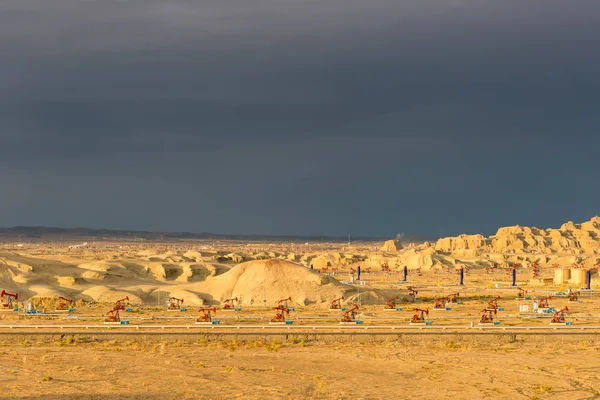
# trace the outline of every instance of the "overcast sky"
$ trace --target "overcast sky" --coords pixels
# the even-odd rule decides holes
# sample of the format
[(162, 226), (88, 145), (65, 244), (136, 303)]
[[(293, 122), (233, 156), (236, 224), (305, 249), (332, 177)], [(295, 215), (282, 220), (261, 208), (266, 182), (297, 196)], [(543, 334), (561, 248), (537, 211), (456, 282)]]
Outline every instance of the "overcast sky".
[(556, 228), (566, 220), (582, 221), (600, 213), (599, 155), (600, 99), (600, 1), (335, 0), (51, 0), (4, 0), (0, 2), (0, 226), (23, 225), (259, 234), (394, 235), (399, 232), (450, 235), (465, 232), (491, 234), (500, 226), (517, 224)]

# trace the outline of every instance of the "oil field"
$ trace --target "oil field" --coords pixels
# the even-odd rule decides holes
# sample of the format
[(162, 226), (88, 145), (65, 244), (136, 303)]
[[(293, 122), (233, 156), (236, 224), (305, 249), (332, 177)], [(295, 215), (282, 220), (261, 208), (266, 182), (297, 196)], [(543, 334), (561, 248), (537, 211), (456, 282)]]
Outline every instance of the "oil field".
[(596, 0), (126, 0), (0, 0), (0, 400), (381, 400), (522, 400), (600, 400), (600, 212), (599, 207), (600, 1)]
[[(250, 242), (173, 242), (107, 241), (75, 243), (55, 242), (6, 242), (0, 254), (1, 294), (0, 333), (6, 393), (18, 398), (34, 388), (37, 393), (75, 398), (88, 381), (99, 381), (90, 394), (121, 398), (116, 389), (124, 384), (130, 394), (138, 389), (158, 397), (167, 383), (171, 398), (261, 397), (263, 390), (276, 397), (357, 398), (376, 396), (410, 398), (426, 397), (437, 384), (440, 396), (512, 398), (516, 396), (578, 398), (598, 396), (600, 313), (598, 262), (600, 219), (596, 217), (582, 224), (566, 223), (559, 230), (518, 227), (501, 228), (494, 237), (462, 236), (421, 243), (381, 242), (332, 243)], [(148, 373), (127, 369), (131, 357), (148, 364)]]

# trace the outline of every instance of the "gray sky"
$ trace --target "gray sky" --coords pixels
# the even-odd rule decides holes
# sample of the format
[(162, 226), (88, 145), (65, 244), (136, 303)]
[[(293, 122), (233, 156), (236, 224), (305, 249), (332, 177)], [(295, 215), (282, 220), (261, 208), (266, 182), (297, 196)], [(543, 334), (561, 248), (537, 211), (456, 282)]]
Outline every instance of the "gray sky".
[(3, 0), (0, 11), (0, 226), (33, 225), (259, 234), (394, 235), (399, 232), (447, 235), (468, 232), (493, 233), (498, 226), (517, 224), (549, 227), (569, 220), (582, 221), (598, 213), (598, 165), (600, 84), (600, 5), (599, 1), (323, 0), (128, 0)]

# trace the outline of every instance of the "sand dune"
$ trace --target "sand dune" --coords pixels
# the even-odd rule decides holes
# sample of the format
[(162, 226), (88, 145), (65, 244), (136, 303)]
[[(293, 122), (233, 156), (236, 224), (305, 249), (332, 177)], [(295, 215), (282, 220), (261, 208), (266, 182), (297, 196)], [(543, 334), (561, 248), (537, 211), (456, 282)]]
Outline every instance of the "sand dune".
[(327, 302), (348, 292), (354, 290), (350, 286), (342, 284), (332, 277), (322, 275), (317, 272), (284, 260), (273, 259), (265, 260), (249, 261), (236, 266), (224, 274), (208, 279), (198, 286), (204, 292), (208, 293), (219, 301), (233, 297), (238, 297), (242, 304), (251, 304), (265, 301), (269, 304), (273, 304), (283, 298), (292, 297), (292, 302), (300, 305)]
[[(198, 252), (184, 252), (180, 258), (176, 252), (160, 254), (149, 250), (143, 252), (143, 259), (133, 261), (117, 259), (86, 261), (71, 257), (68, 264), (61, 258), (32, 258), (27, 255), (5, 252), (0, 260), (0, 288), (21, 293), (27, 297), (50, 297), (63, 296), (91, 301), (108, 302), (128, 296), (133, 303), (166, 301), (167, 297), (172, 296), (185, 299), (187, 305), (218, 304), (226, 298), (238, 297), (242, 304), (262, 304), (266, 301), (269, 306), (286, 297), (292, 297), (295, 304), (312, 304), (325, 302), (353, 290), (350, 286), (341, 284), (333, 278), (321, 275), (302, 266), (283, 260), (250, 261), (233, 267), (214, 262), (211, 255), (202, 257)], [(177, 261), (172, 260), (189, 260), (193, 258), (201, 262)], [(161, 261), (147, 261), (161, 258)]]

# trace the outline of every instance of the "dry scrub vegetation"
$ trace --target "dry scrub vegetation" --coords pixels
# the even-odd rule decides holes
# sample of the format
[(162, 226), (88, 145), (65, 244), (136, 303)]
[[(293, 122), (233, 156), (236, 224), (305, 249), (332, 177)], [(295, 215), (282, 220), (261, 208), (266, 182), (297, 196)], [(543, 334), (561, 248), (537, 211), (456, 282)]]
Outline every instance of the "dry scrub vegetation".
[(326, 399), (387, 398), (412, 399), (424, 398), (499, 399), (539, 399), (550, 398), (573, 399), (600, 398), (600, 341), (575, 338), (514, 337), (508, 334), (476, 339), (468, 336), (436, 337), (422, 337), (408, 336), (383, 342), (374, 340), (338, 341), (334, 338), (323, 341), (292, 337), (287, 340), (249, 340), (145, 341), (140, 338), (121, 340), (98, 339), (84, 336), (65, 336), (55, 341), (42, 341), (33, 336), (16, 341), (5, 341), (0, 343), (0, 384), (3, 399), (59, 398), (64, 399), (203, 399), (258, 399), (273, 398), (296, 399), (315, 398)]

